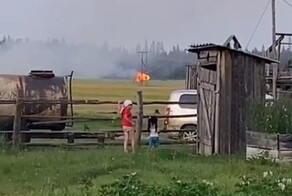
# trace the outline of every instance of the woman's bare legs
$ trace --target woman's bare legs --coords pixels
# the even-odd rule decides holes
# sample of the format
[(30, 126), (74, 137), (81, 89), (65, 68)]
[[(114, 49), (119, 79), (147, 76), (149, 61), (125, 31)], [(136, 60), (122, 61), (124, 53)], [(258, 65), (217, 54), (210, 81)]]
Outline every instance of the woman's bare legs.
[(133, 128), (128, 132), (130, 132), (130, 136), (131, 142), (132, 151), (134, 154), (135, 150), (135, 133)]
[(129, 133), (127, 130), (124, 130), (124, 152), (128, 152), (127, 146), (128, 147)]

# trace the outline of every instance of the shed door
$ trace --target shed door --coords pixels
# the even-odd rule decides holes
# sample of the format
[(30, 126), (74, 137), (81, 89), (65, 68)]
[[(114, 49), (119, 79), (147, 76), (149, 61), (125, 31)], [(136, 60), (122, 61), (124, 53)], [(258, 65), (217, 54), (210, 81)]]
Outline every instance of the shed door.
[(213, 146), (214, 139), (215, 117), (215, 95), (216, 73), (216, 69), (214, 69), (214, 65), (216, 68), (216, 60), (214, 64), (209, 62), (206, 63), (201, 61), (197, 71), (198, 73), (198, 92), (199, 96), (198, 111), (198, 133), (200, 141), (199, 152), (204, 155), (209, 155), (213, 154), (214, 150), (214, 144)]

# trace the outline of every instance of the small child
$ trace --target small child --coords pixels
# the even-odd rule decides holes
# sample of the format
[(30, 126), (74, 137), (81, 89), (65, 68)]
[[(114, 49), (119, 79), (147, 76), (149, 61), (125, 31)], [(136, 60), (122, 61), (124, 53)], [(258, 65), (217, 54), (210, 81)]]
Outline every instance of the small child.
[(150, 134), (149, 141), (149, 147), (152, 148), (157, 148), (159, 145), (159, 137), (158, 132), (159, 134), (158, 122), (158, 118), (155, 116), (160, 113), (158, 112), (160, 111), (156, 110), (155, 111), (154, 115), (149, 117), (148, 122), (148, 130)]

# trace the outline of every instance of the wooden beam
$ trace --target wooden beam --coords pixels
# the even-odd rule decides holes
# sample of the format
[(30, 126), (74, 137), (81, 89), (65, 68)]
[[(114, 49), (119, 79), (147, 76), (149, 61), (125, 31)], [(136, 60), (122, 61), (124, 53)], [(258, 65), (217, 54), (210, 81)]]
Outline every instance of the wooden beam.
[(211, 139), (211, 134), (210, 121), (207, 109), (206, 106), (207, 108), (205, 96), (203, 89), (200, 86), (200, 94), (202, 102), (203, 113), (207, 129), (207, 134), (209, 139)]
[[(62, 116), (48, 116), (30, 115), (22, 115), (22, 118), (35, 119), (46, 119), (51, 121), (47, 121), (49, 122), (53, 122), (50, 119), (54, 120), (56, 124), (57, 123), (67, 122), (70, 121), (65, 119), (80, 120), (97, 121), (111, 121), (120, 119), (121, 118), (117, 116), (113, 117), (103, 117), (105, 118), (97, 117), (85, 117), (87, 116), (81, 117)], [(182, 118), (193, 117), (197, 117), (197, 114), (187, 114), (185, 115), (157, 115), (156, 117), (160, 119), (163, 118)], [(150, 117), (149, 115), (143, 115), (143, 118), (146, 119)], [(40, 122), (36, 122), (35, 124), (42, 124), (44, 121)], [(4, 117), (13, 117), (13, 115), (8, 116), (4, 115)], [(133, 116), (134, 119), (137, 119), (137, 116)], [(57, 119), (63, 119), (65, 120), (55, 120)], [(0, 115), (1, 118), (3, 116), (1, 115)]]
[(20, 89), (18, 89), (17, 93), (17, 97), (16, 101), (15, 110), (13, 126), (13, 131), (12, 142), (13, 150), (17, 151), (21, 142), (21, 122), (22, 104), (19, 102), (19, 98), (21, 97), (22, 90)]
[[(270, 57), (270, 55), (273, 51), (273, 43), (266, 51), (266, 56)], [(276, 41), (276, 46), (275, 47), (281, 43), (282, 40), (283, 42), (284, 36), (280, 36)]]
[(273, 87), (272, 85), (273, 91), (273, 98), (276, 99), (277, 99), (277, 85), (278, 71), (278, 65), (280, 64), (275, 64), (274, 62), (273, 67)]
[(74, 143), (74, 138), (75, 140), (74, 135), (73, 133), (68, 133), (67, 136), (67, 142), (70, 144)]
[[(56, 100), (38, 99), (20, 99), (19, 101), (23, 104), (65, 104), (84, 105), (115, 105), (119, 103), (118, 101), (109, 101), (89, 100), (74, 100), (70, 101), (62, 100)], [(177, 101), (176, 102), (164, 101), (147, 101), (149, 102), (144, 102), (143, 105), (168, 105), (185, 104), (189, 105), (190, 104), (197, 104), (194, 102), (187, 102), (181, 103)], [(16, 100), (8, 100), (10, 99), (5, 100), (1, 99), (3, 100), (0, 100), (0, 104), (15, 104), (16, 102)], [(133, 105), (137, 105), (137, 103), (133, 101)]]
[(277, 55), (277, 60), (279, 60), (280, 62), (281, 52), (281, 41), (278, 46)]
[(283, 36), (292, 36), (292, 33), (276, 33), (276, 35), (277, 35), (280, 36), (278, 35)]
[(135, 149), (134, 151), (136, 152), (140, 146), (141, 138), (141, 134), (143, 127), (143, 102), (142, 91), (138, 91), (137, 94), (137, 104), (138, 110), (137, 115), (136, 126), (135, 143)]
[[(87, 143), (78, 143), (80, 142), (72, 144), (54, 143), (28, 143), (24, 145), (27, 147), (53, 147), (62, 148), (74, 147), (74, 148), (90, 146), (96, 146), (96, 141), (95, 143), (89, 142), (91, 143), (85, 142)], [(196, 141), (160, 141), (160, 145), (180, 145), (195, 144), (198, 142)], [(120, 146), (123, 144), (120, 142), (106, 142), (101, 146)], [(142, 143), (141, 141), (141, 145), (148, 145), (148, 143), (147, 141), (143, 141)]]
[(275, 59), (276, 59), (276, 8), (275, 3), (276, 5), (275, 1), (277, 0), (273, 0), (271, 1), (272, 15), (272, 46), (273, 44), (272, 51), (272, 58)]
[[(47, 138), (55, 137), (60, 139), (61, 138), (66, 138), (68, 134), (74, 134), (74, 137), (78, 139), (83, 139), (92, 137), (95, 138), (101, 137), (101, 136), (109, 134), (118, 133), (123, 134), (123, 130), (121, 129), (99, 129), (101, 130), (90, 131), (84, 132), (86, 131), (46, 131), (48, 130), (40, 131), (33, 131), (35, 130), (27, 131), (21, 131), (22, 134), (27, 134), (31, 136), (33, 138), (44, 138), (49, 137)], [(166, 130), (161, 130), (160, 133), (183, 133), (194, 132), (198, 130), (173, 130), (170, 129)], [(13, 131), (0, 131), (0, 135), (7, 134), (13, 134)], [(148, 133), (149, 131), (145, 129), (141, 131), (143, 132), (141, 133)]]
[(284, 42), (280, 44), (284, 45), (292, 45), (292, 43)]
[(200, 87), (206, 89), (210, 91), (214, 91), (215, 89), (214, 85), (211, 84), (206, 82), (201, 82), (200, 86), (202, 86)]
[(277, 149), (278, 153), (277, 158), (280, 159), (281, 158), (281, 154), (280, 141), (280, 136), (278, 132), (277, 134)]
[(219, 114), (220, 116), (219, 109), (220, 96), (221, 82), (221, 71), (220, 67), (222, 59), (222, 52), (220, 52), (218, 56), (217, 68), (216, 72), (217, 72), (216, 84), (215, 105), (215, 119), (214, 142), (214, 153), (217, 154), (219, 153)]

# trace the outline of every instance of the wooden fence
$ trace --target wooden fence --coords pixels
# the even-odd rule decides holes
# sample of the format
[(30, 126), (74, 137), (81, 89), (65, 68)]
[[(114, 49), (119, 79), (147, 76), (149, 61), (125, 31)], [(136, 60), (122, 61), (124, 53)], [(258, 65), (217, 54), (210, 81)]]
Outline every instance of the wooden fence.
[[(13, 132), (7, 131), (3, 133), (12, 134), (12, 140), (13, 148), (18, 149), (22, 141), (22, 135), (29, 135), (33, 137), (37, 137), (41, 138), (49, 134), (55, 134), (57, 138), (60, 137), (68, 137), (68, 142), (72, 143), (72, 140), (74, 143), (74, 138), (86, 138), (95, 133), (87, 133), (83, 132), (83, 134), (76, 134), (77, 132), (46, 132), (36, 132), (22, 131), (21, 126), (22, 118), (29, 119), (62, 119), (58, 120), (36, 122), (33, 124), (67, 123), (65, 122), (79, 122), (107, 120), (115, 120), (119, 118), (115, 117), (109, 117), (105, 118), (95, 117), (89, 117), (59, 116), (50, 116), (30, 115), (26, 115), (22, 114), (22, 110), (24, 105), (31, 104), (62, 104), (85, 105), (93, 105), (116, 104), (119, 102), (115, 101), (111, 101), (89, 100), (74, 100), (70, 101), (66, 100), (49, 100), (39, 99), (35, 100), (22, 98), (20, 95), (22, 91), (18, 89), (17, 98), (14, 100), (0, 100), (0, 104), (15, 104), (16, 106), (14, 117)], [(135, 143), (137, 148), (140, 146), (141, 136), (143, 125), (143, 119), (149, 117), (148, 115), (144, 115), (143, 107), (148, 105), (169, 104), (167, 105), (176, 104), (197, 104), (194, 102), (189, 103), (185, 102), (183, 103), (177, 102), (159, 101), (143, 102), (142, 92), (138, 90), (137, 95), (137, 100), (132, 102), (137, 106), (138, 111), (136, 116), (133, 117), (136, 119), (136, 126)], [(192, 114), (190, 115), (177, 115), (173, 116), (157, 115), (157, 118), (179, 118), (194, 117), (198, 115)], [(180, 132), (180, 130), (168, 130), (162, 132)], [(0, 115), (0, 117), (13, 117), (8, 115)], [(99, 135), (97, 132), (95, 136)], [(58, 136), (58, 134), (61, 135), (63, 136)], [(188, 130), (189, 132), (193, 130)], [(109, 129), (108, 132), (111, 132)], [(113, 129), (112, 132), (115, 132)], [(100, 138), (101, 136), (97, 137)]]
[[(21, 122), (22, 118), (31, 119), (63, 119), (58, 121), (44, 121), (34, 123), (36, 124), (44, 124), (70, 122), (81, 122), (107, 120), (116, 120), (120, 118), (116, 117), (88, 117), (84, 116), (80, 117), (70, 116), (50, 116), (28, 115), (22, 114), (22, 108), (27, 104), (64, 104), (85, 105), (93, 105), (116, 104), (119, 102), (115, 101), (85, 100), (74, 100), (70, 101), (58, 100), (49, 100), (39, 99), (37, 100), (25, 99), (18, 96), (16, 100), (0, 100), (0, 104), (16, 104), (15, 114), (13, 116), (5, 115), (0, 115), (0, 117), (14, 117), (14, 122), (13, 131), (5, 131), (1, 133), (12, 135), (12, 143), (14, 149), (18, 149), (22, 141), (21, 138), (24, 135), (28, 135), (32, 138), (52, 138), (67, 139), (69, 143), (74, 143), (74, 139), (80, 139), (93, 138), (99, 140), (97, 141), (103, 143), (105, 138), (111, 138), (113, 134), (122, 133), (122, 130), (105, 130), (107, 131), (100, 130), (99, 132), (57, 131), (52, 132), (50, 131), (25, 131), (21, 130)], [(247, 147), (256, 148), (264, 150), (273, 150), (278, 152), (277, 156), (280, 159), (290, 157), (292, 157), (292, 134), (270, 134), (247, 131)], [(185, 103), (162, 101), (158, 101), (144, 102), (142, 94), (140, 90), (137, 94), (137, 100), (132, 102), (137, 106), (138, 111), (134, 118), (137, 119), (136, 128), (136, 147), (140, 146), (142, 132), (147, 132), (147, 130), (143, 130), (143, 119), (150, 116), (144, 114), (144, 106), (150, 105), (167, 104), (169, 105), (174, 104), (197, 104), (193, 102)], [(161, 115), (157, 115), (157, 118), (180, 118), (193, 117), (197, 116), (195, 113), (190, 115), (175, 115), (171, 116)], [(184, 132), (196, 131), (197, 130), (164, 130), (163, 133)], [(196, 144), (200, 138), (196, 138)], [(22, 92), (18, 91), (18, 95)], [(167, 142), (164, 144), (172, 144)]]
[[(12, 134), (12, 140), (13, 148), (17, 149), (21, 143), (21, 137), (24, 135), (28, 135), (32, 138), (56, 138), (67, 139), (69, 143), (74, 143), (74, 139), (80, 139), (93, 138), (99, 140), (97, 141), (103, 143), (105, 138), (111, 138), (113, 134), (122, 133), (122, 130), (100, 130), (99, 132), (57, 131), (52, 132), (44, 131), (21, 131), (21, 119), (24, 118), (28, 119), (32, 118), (47, 119), (63, 119), (58, 121), (46, 121), (36, 122), (33, 124), (65, 123), (63, 122), (81, 122), (107, 120), (117, 120), (119, 117), (88, 117), (84, 116), (80, 117), (73, 116), (50, 116), (28, 115), (22, 114), (22, 109), (25, 104), (64, 104), (85, 105), (93, 105), (116, 104), (119, 102), (115, 101), (85, 100), (74, 100), (70, 101), (58, 100), (45, 100), (41, 99), (37, 100), (25, 99), (19, 96), (22, 91), (18, 91), (17, 99), (13, 100), (0, 100), (0, 104), (15, 104), (16, 106), (14, 117), (13, 131), (5, 131), (1, 133)], [(247, 131), (247, 147), (260, 149), (270, 151), (278, 151), (277, 155), (279, 159), (292, 157), (292, 135), (282, 134), (269, 134)], [(136, 128), (136, 147), (140, 146), (141, 136), (141, 132), (147, 132), (147, 130), (143, 130), (143, 119), (150, 116), (144, 114), (144, 106), (150, 105), (167, 104), (169, 105), (174, 104), (196, 104), (193, 102), (189, 103), (185, 102), (185, 103), (162, 101), (158, 101), (144, 102), (142, 94), (140, 90), (137, 94), (137, 100), (132, 102), (137, 106), (138, 111), (136, 116), (132, 116), (137, 119)], [(161, 115), (157, 115), (157, 118), (179, 118), (194, 117), (198, 115), (192, 114), (190, 115), (175, 115), (171, 116)], [(183, 131), (179, 130), (164, 130), (164, 133), (183, 132), (196, 131), (194, 130), (187, 130)], [(196, 144), (199, 138), (196, 138)], [(2, 117), (6, 115), (1, 115)]]
[(257, 148), (262, 150), (271, 151), (276, 151), (278, 155), (276, 155), (278, 159), (291, 159), (292, 157), (292, 134), (279, 134), (267, 133), (255, 132), (247, 131), (247, 147), (253, 148)]

